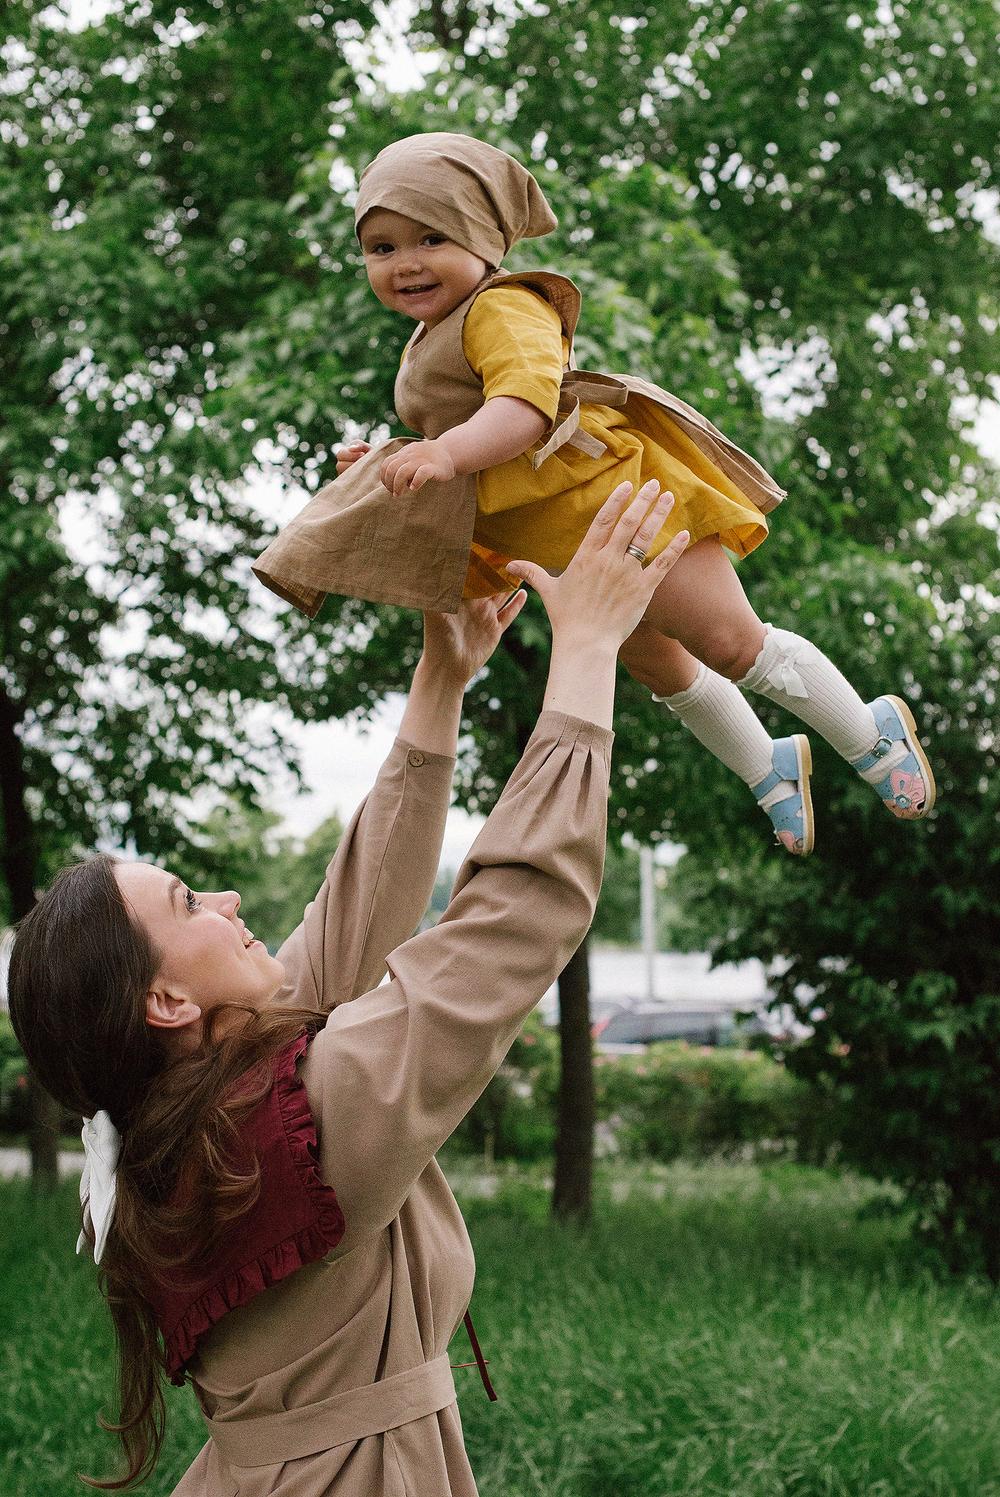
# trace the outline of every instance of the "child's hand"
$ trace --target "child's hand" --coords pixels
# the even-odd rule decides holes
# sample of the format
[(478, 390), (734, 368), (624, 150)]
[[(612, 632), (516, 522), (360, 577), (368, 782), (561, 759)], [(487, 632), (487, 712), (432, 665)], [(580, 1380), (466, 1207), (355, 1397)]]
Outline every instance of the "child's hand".
[(349, 467), (355, 463), (358, 459), (371, 450), (370, 444), (363, 441), (357, 441), (345, 447), (336, 450), (336, 469), (338, 477)]
[(386, 460), (380, 468), (380, 479), (383, 484), (395, 497), (408, 490), (417, 491), (429, 480), (447, 481), (455, 477), (455, 463), (447, 449), (439, 440), (425, 440), (410, 444)]

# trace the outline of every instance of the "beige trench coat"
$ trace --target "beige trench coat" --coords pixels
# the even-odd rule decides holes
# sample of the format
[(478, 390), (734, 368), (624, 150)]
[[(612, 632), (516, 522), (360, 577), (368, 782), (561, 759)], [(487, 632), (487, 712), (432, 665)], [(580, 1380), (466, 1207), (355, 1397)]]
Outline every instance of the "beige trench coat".
[[(305, 1056), (301, 1072), (318, 1130), (323, 1178), (338, 1192), (348, 1228), (336, 1250), (226, 1316), (205, 1339), (190, 1369), (211, 1435), (172, 1497), (476, 1497), (446, 1351), (473, 1292), (474, 1259), (463, 1219), (434, 1156), (485, 1087), (530, 1012), (581, 940), (591, 920), (603, 868), (611, 732), (573, 717), (547, 710), (458, 876), (452, 901), (439, 925), (410, 939), (432, 891), (449, 795), (452, 761), (398, 741), (345, 835), (316, 898), (279, 954), (288, 980), (277, 1001), (333, 1012)], [(503, 1367), (492, 1347), (491, 1368), (503, 1397)], [(459, 1372), (484, 1395), (475, 1368)]]

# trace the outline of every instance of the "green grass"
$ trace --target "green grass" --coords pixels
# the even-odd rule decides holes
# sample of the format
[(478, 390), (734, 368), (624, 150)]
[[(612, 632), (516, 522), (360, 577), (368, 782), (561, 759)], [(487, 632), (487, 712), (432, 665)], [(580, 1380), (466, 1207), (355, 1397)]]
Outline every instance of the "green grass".
[[(608, 1182), (601, 1184), (595, 1226), (581, 1233), (552, 1225), (539, 1179), (511, 1180), (494, 1200), (465, 1203), (479, 1268), (473, 1312), (501, 1401), (488, 1404), (474, 1369), (456, 1373), (467, 1443), (482, 1497), (847, 1497), (1000, 1497), (1000, 1298), (988, 1285), (935, 1279), (907, 1243), (903, 1223), (872, 1209), (885, 1195), (864, 1182), (789, 1165), (677, 1167), (630, 1173), (628, 1198), (612, 1202)], [(0, 1188), (3, 1215), (0, 1392), (0, 1490), (4, 1497), (64, 1497), (83, 1491), (72, 1472), (110, 1470), (114, 1442), (95, 1428), (95, 1412), (110, 1399), (111, 1344), (89, 1263), (73, 1258), (75, 1194), (72, 1184), (45, 1202), (16, 1181)], [(150, 1493), (168, 1494), (204, 1438), (191, 1390), (171, 1391), (168, 1442)], [(469, 1359), (463, 1331), (452, 1346), (455, 1360)]]

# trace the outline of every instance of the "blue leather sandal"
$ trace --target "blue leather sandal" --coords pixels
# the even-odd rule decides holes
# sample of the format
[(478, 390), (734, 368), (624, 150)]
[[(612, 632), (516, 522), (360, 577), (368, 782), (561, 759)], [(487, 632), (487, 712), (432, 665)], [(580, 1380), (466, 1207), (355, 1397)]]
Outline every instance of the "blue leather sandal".
[[(814, 821), (809, 781), (812, 768), (811, 748), (804, 733), (773, 741), (772, 772), (751, 790), (754, 796), (773, 824), (776, 841), (794, 855), (805, 856), (814, 849)], [(796, 790), (790, 795), (783, 789), (783, 781), (795, 784)]]
[(936, 801), (936, 786), (932, 770), (917, 736), (915, 720), (908, 706), (902, 699), (891, 695), (877, 698), (868, 704), (881, 734), (872, 750), (850, 763), (863, 780), (871, 784), (892, 814), (901, 819), (919, 819), (927, 815)]

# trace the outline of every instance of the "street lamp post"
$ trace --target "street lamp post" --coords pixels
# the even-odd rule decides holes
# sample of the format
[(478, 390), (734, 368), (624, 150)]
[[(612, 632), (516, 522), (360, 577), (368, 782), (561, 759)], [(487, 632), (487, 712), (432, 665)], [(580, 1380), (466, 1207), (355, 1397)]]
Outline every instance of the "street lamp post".
[(656, 900), (653, 847), (643, 846), (640, 850), (640, 901), (642, 944), (646, 967), (646, 996), (649, 1001), (655, 1001), (656, 910)]

